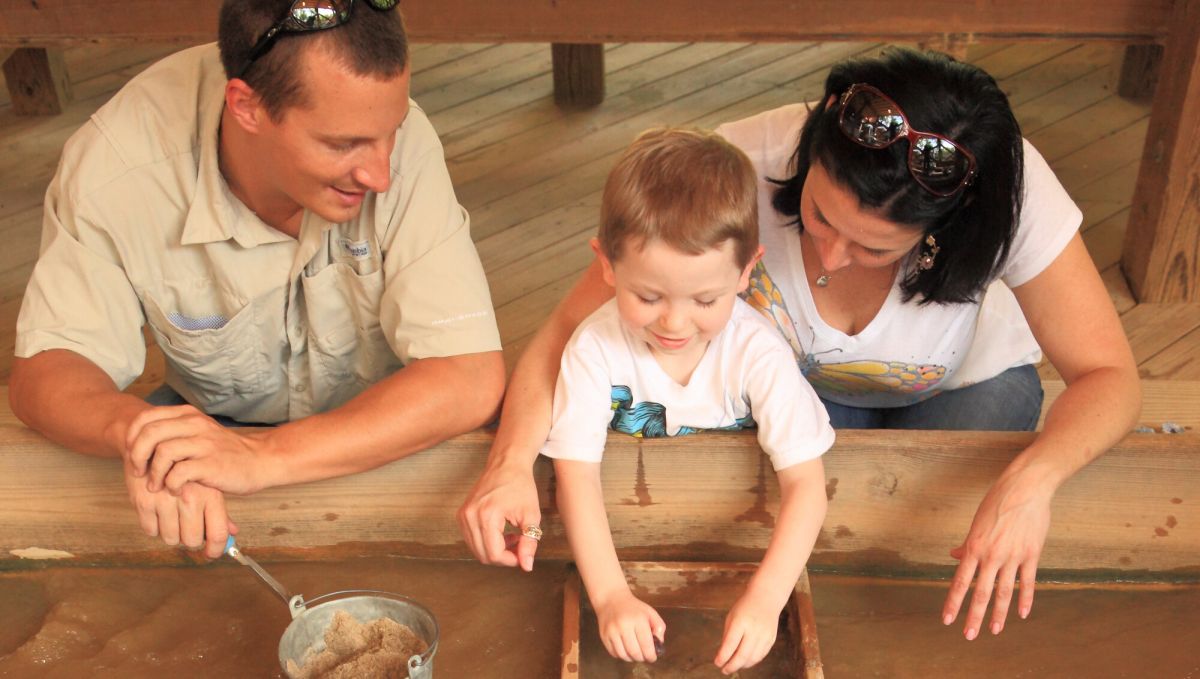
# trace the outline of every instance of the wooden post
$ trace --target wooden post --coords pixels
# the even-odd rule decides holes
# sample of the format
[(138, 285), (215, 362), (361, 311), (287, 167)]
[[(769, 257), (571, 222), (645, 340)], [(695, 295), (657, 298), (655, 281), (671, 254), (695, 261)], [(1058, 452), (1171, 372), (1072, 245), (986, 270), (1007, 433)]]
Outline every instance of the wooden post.
[(561, 679), (577, 679), (581, 676), (580, 661), (581, 631), (581, 597), (582, 583), (577, 569), (573, 563), (568, 565), (564, 586), (563, 629), (562, 636)]
[(1163, 55), (1163, 46), (1156, 44), (1147, 44), (1143, 45), (1128, 45), (1124, 51), (1117, 90), (1118, 94), (1122, 97), (1136, 100), (1149, 99), (1153, 96)]
[(61, 50), (50, 50), (39, 48), (18, 48), (3, 62), (3, 71), (7, 84), (14, 113), (21, 116), (54, 115), (61, 113), (62, 109), (71, 99), (71, 90)]
[(604, 49), (602, 44), (576, 44), (554, 43), (552, 47), (552, 55), (555, 102), (560, 106), (566, 108), (585, 108), (599, 105), (603, 101), (605, 93), (604, 74)]
[(1131, 207), (1122, 256), (1122, 267), (1134, 295), (1139, 302), (1200, 302), (1200, 133), (1196, 130), (1200, 115), (1200, 0), (1179, 0), (1175, 3), (1171, 33), (1166, 44), (1140, 168)]

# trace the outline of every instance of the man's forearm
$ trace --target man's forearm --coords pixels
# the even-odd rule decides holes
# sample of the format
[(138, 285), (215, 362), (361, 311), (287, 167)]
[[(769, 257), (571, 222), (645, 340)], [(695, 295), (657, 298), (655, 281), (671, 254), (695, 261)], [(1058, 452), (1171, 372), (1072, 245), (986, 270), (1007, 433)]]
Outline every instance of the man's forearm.
[(346, 475), (371, 469), (421, 450), (487, 423), (494, 415), (504, 390), (503, 358), (498, 351), (443, 358), (420, 359), (370, 387), (340, 408), (249, 435), (261, 442), (266, 470), (264, 486), (287, 485)]
[(125, 426), (139, 413), (151, 407), (140, 398), (119, 391), (107, 374), (87, 358), (68, 350), (57, 349), (41, 352), (32, 357), (15, 359), (9, 385), (10, 406), (17, 417), (28, 426), (56, 443), (85, 454), (108, 457), (120, 457), (124, 454)]

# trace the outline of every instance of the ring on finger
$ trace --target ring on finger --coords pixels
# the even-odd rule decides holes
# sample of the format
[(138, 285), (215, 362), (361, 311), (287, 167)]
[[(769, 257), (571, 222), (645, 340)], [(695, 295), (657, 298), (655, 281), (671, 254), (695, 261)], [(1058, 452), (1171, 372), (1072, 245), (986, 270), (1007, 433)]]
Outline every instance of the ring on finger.
[(531, 524), (525, 526), (521, 534), (526, 537), (540, 542), (544, 534), (542, 529), (537, 525)]

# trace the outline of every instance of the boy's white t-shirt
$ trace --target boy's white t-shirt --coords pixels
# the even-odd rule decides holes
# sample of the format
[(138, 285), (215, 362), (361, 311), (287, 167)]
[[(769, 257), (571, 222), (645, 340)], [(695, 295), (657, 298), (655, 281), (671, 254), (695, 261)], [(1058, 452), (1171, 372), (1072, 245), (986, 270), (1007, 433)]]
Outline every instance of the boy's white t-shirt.
[[(1024, 202), (1012, 248), (998, 279), (992, 282), (980, 304), (917, 305), (918, 299), (903, 304), (900, 285), (905, 274), (899, 269), (890, 293), (875, 318), (858, 335), (848, 335), (825, 324), (816, 309), (801, 255), (799, 230), (772, 206), (776, 186), (767, 179), (785, 179), (795, 173), (791, 163), (808, 110), (806, 103), (788, 105), (718, 127), (717, 132), (747, 153), (758, 175), (760, 239), (765, 247), (764, 258), (752, 281), (750, 294), (761, 308), (768, 300), (776, 326), (792, 347), (802, 371), (820, 396), (831, 401), (857, 407), (896, 407), (914, 404), (942, 390), (964, 387), (993, 377), (1012, 367), (1038, 362), (1042, 355), (1011, 289), (1027, 282), (1047, 268), (1077, 232), (1083, 216), (1039, 153), (1024, 141)], [(955, 256), (943, 249), (939, 257)]]
[(759, 443), (777, 470), (821, 456), (832, 444), (835, 436), (823, 405), (795, 367), (794, 354), (762, 316), (738, 298), (727, 326), (710, 342), (686, 386), (680, 385), (663, 370), (644, 341), (629, 332), (619, 318), (615, 300), (609, 301), (580, 324), (564, 351), (554, 398), (552, 429), (541, 453), (551, 458), (598, 462), (602, 459), (608, 429), (643, 437), (682, 435), (710, 429), (741, 429), (752, 418), (757, 423)]

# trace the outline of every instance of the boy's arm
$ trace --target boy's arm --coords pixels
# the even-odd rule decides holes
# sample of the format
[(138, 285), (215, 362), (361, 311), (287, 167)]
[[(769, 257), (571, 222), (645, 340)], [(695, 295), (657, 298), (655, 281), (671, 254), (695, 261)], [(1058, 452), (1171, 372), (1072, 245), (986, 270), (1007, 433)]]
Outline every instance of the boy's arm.
[(744, 392), (759, 428), (758, 439), (761, 446), (770, 456), (780, 484), (781, 500), (779, 516), (763, 560), (744, 592), (727, 617), (725, 635), (714, 661), (727, 674), (757, 663), (768, 653), (775, 640), (779, 614), (786, 603), (810, 555), (827, 508), (823, 465), (820, 456), (833, 444), (834, 434), (823, 406), (796, 366), (793, 353), (771, 330), (758, 329), (744, 338)]
[(611, 535), (604, 504), (599, 463), (555, 459), (558, 488), (558, 506), (574, 556), (589, 597), (597, 613), (600, 636), (609, 654), (626, 661), (651, 662), (656, 660), (654, 638), (663, 639), (666, 625), (657, 612), (632, 594), (619, 563)]
[(768, 547), (760, 566), (752, 577), (745, 591), (727, 615), (724, 638), (713, 662), (727, 674), (754, 665), (767, 655), (775, 641), (779, 616), (806, 564), (825, 516), (827, 504), (822, 460), (818, 458), (793, 465), (778, 472), (781, 494), (780, 512)]

